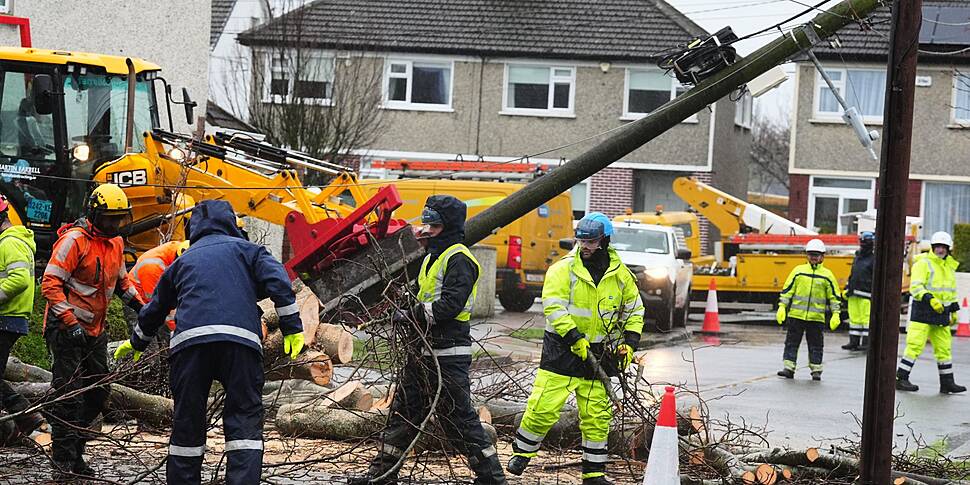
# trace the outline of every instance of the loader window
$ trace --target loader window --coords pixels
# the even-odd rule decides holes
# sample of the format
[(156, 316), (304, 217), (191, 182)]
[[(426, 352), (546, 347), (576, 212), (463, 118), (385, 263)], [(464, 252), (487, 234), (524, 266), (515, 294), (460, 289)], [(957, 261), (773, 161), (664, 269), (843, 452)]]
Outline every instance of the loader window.
[(54, 198), (58, 195), (53, 185), (57, 183), (54, 179), (38, 177), (36, 175), (56, 175), (56, 154), (54, 146), (53, 121), (51, 115), (40, 115), (35, 111), (31, 90), (32, 74), (12, 71), (1, 71), (0, 76), (0, 150), (0, 186), (3, 192), (25, 211), (26, 223), (50, 224)]
[[(79, 145), (88, 145), (90, 154), (87, 160), (74, 160), (73, 169), (75, 178), (90, 178), (93, 168), (104, 162), (115, 159), (124, 154), (127, 95), (127, 76), (94, 74), (80, 76), (66, 76), (64, 88), (64, 99), (69, 150)], [(133, 150), (139, 152), (144, 150), (144, 140), (141, 134), (153, 127), (150, 98), (151, 91), (147, 81), (137, 80), (136, 85), (135, 100)]]

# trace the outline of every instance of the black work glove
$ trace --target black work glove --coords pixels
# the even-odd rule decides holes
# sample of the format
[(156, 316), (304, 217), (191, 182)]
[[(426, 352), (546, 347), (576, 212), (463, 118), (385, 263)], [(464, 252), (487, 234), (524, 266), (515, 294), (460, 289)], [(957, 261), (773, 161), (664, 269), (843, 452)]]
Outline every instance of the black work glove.
[(69, 341), (76, 345), (81, 345), (86, 343), (86, 338), (87, 334), (79, 322), (71, 326), (65, 327), (65, 335)]

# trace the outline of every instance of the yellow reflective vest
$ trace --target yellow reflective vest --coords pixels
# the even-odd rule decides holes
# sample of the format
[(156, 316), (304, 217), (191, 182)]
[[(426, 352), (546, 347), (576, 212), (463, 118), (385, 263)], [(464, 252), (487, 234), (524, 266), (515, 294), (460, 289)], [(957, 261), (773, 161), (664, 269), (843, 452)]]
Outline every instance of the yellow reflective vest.
[[(930, 252), (917, 256), (912, 267), (910, 287), (913, 309), (911, 318), (914, 322), (950, 326), (950, 313), (960, 310), (957, 295), (955, 272), (960, 263), (949, 254), (944, 260)], [(943, 313), (936, 313), (929, 304), (930, 300), (935, 297), (945, 306)]]
[(471, 293), (464, 307), (454, 319), (460, 322), (468, 322), (471, 317), (471, 312), (477, 293), (478, 282), (480, 278), (481, 269), (480, 265), (465, 245), (459, 243), (449, 247), (428, 267), (430, 256), (425, 257), (418, 276), (419, 293), (418, 300), (428, 306), (441, 298), (441, 292), (449, 259), (454, 255), (460, 253), (466, 255), (475, 265), (478, 270), (478, 274)]
[(825, 323), (825, 313), (827, 308), (837, 315), (841, 310), (840, 289), (837, 280), (832, 272), (821, 264), (813, 269), (811, 264), (806, 263), (798, 266), (789, 274), (779, 298), (779, 304), (787, 307), (788, 317), (805, 321)]
[(581, 263), (581, 258), (575, 249), (562, 259), (551, 266), (547, 272), (542, 293), (542, 302), (546, 323), (545, 330), (564, 338), (573, 328), (584, 335), (592, 344), (602, 342), (609, 336), (615, 339), (621, 338), (624, 331), (641, 333), (644, 322), (644, 308), (634, 276), (627, 266), (621, 262), (615, 250), (609, 247), (610, 264), (598, 285), (594, 284), (590, 273)]

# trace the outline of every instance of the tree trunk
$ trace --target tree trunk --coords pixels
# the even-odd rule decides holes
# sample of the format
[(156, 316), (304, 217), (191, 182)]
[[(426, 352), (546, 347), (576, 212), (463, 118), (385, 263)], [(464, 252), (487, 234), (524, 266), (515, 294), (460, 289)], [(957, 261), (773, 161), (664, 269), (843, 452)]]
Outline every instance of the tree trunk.
[(171, 425), (174, 412), (173, 400), (168, 398), (144, 393), (118, 384), (111, 384), (108, 407), (113, 411), (121, 412), (151, 426), (158, 428), (167, 427)]
[(15, 357), (8, 357), (7, 364), (3, 377), (4, 380), (15, 382), (50, 382), (52, 379), (52, 374), (48, 371), (38, 367), (24, 363)]
[(386, 419), (386, 413), (353, 411), (319, 405), (308, 406), (301, 404), (283, 405), (276, 414), (275, 425), (282, 436), (293, 437), (328, 439), (343, 441), (351, 441), (370, 438), (376, 438), (385, 425)]
[(370, 392), (363, 386), (360, 381), (351, 381), (344, 384), (331, 392), (328, 396), (326, 404), (330, 406), (334, 406), (350, 410), (369, 411), (373, 407), (374, 399)]
[(321, 323), (317, 328), (312, 344), (313, 348), (319, 349), (331, 356), (336, 364), (348, 364), (353, 360), (354, 340), (353, 335), (341, 326)]
[(298, 379), (310, 381), (321, 386), (325, 386), (330, 382), (333, 371), (331, 359), (327, 354), (315, 351), (305, 351), (294, 361), (285, 356), (272, 361), (264, 359), (264, 367), (266, 380)]

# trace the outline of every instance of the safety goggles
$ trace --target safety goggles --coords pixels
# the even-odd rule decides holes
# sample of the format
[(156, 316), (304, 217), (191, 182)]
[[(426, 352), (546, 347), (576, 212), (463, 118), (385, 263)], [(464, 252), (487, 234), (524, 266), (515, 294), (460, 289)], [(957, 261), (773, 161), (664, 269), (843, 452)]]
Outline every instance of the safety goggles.
[(435, 210), (429, 207), (425, 207), (422, 213), (421, 220), (422, 224), (430, 225), (433, 224), (443, 224), (443, 219), (439, 213)]

